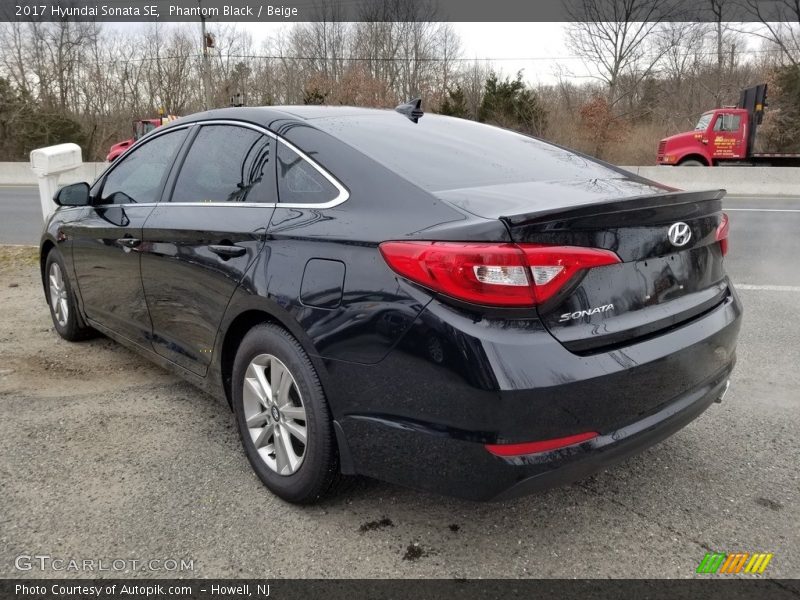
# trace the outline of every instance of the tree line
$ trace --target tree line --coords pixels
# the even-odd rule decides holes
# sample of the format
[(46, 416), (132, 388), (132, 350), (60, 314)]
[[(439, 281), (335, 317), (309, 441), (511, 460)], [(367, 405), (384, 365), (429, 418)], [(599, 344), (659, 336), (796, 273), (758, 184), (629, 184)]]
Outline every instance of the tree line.
[(654, 10), (664, 4), (654, 0), (617, 0), (613, 14), (601, 12), (612, 4), (574, 0), (574, 20), (566, 29), (568, 50), (585, 62), (593, 77), (579, 79), (562, 69), (553, 84), (530, 87), (524, 73), (505, 74), (487, 61), (466, 59), (454, 26), (426, 19), (426, 5), (405, 0), (365, 4), (362, 22), (336, 22), (336, 2), (325, 4), (317, 22), (293, 24), (257, 44), (250, 33), (231, 23), (209, 23), (214, 42), (204, 63), (199, 23), (150, 24), (124, 29), (115, 25), (69, 21), (50, 23), (7, 23), (0, 26), (0, 160), (26, 160), (31, 149), (68, 140), (81, 144), (86, 160), (103, 160), (111, 144), (131, 136), (131, 121), (158, 116), (158, 111), (180, 115), (236, 102), (248, 105), (327, 104), (392, 107), (413, 97), (422, 97), (425, 110), (501, 125), (548, 139), (620, 164), (652, 164), (659, 138), (692, 127), (702, 111), (736, 102), (741, 88), (768, 81), (771, 99), (763, 130), (765, 142), (785, 151), (800, 140), (800, 7), (794, 20), (763, 24), (752, 33), (725, 21), (725, 0), (704, 0), (716, 11), (717, 21), (697, 23), (675, 22)]

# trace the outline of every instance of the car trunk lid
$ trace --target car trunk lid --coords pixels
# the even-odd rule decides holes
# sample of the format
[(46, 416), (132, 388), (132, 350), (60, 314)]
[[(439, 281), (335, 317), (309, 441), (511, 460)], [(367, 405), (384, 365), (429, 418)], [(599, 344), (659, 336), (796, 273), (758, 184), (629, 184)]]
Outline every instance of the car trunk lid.
[[(714, 308), (729, 295), (718, 231), (722, 220), (721, 201), (725, 191), (680, 192), (633, 180), (583, 182), (580, 195), (565, 193), (572, 200), (559, 203), (557, 194), (548, 194), (549, 199), (525, 203), (517, 195), (525, 186), (516, 185), (514, 191), (480, 188), (447, 192), (438, 194), (459, 206), (459, 199), (469, 198), (460, 207), (474, 213), (480, 208), (481, 216), (498, 218), (506, 224), (512, 240), (519, 244), (541, 244), (595, 248), (613, 251), (621, 259), (621, 263), (586, 269), (572, 279), (553, 298), (536, 308), (546, 327), (565, 347), (576, 353), (592, 353), (630, 344), (679, 326)], [(683, 235), (670, 241), (671, 227), (677, 227)], [(487, 199), (504, 197), (510, 200), (492, 203)], [(566, 188), (575, 188), (575, 182), (569, 182)], [(535, 191), (542, 192), (541, 186), (534, 184)], [(548, 187), (559, 187), (548, 181)], [(608, 194), (612, 189), (622, 193)]]

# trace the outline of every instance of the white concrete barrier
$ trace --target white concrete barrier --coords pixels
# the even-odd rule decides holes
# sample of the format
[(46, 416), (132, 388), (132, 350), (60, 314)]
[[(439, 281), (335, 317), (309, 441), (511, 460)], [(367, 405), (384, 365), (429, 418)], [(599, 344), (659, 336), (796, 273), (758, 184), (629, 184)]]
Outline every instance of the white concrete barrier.
[[(30, 163), (26, 162), (0, 162), (0, 185), (12, 185), (16, 186), (37, 185), (37, 177), (30, 167)], [(95, 163), (83, 163), (78, 169), (60, 174), (58, 182), (59, 186), (85, 181), (91, 184), (108, 165), (108, 163), (100, 162)]]
[(775, 196), (800, 196), (800, 168), (792, 167), (683, 167), (661, 166), (626, 166), (621, 168), (631, 171), (643, 177), (677, 188), (689, 191), (707, 189), (726, 189), (729, 194)]

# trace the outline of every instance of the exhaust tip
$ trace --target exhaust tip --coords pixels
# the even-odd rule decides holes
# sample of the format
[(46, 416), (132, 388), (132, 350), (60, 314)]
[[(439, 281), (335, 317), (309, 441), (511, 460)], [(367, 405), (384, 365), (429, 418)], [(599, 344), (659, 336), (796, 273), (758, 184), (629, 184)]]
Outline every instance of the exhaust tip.
[(719, 395), (715, 400), (715, 403), (722, 403), (723, 400), (729, 389), (730, 385), (730, 380), (727, 380), (723, 389)]

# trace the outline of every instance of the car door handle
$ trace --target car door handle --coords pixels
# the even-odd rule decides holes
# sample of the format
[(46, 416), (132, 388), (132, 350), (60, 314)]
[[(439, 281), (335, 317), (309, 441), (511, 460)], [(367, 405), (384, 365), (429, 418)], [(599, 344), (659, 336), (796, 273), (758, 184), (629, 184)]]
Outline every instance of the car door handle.
[(214, 253), (226, 260), (230, 258), (243, 256), (247, 250), (243, 247), (235, 245), (209, 245), (208, 248)]
[(141, 243), (140, 239), (129, 237), (121, 238), (116, 240), (117, 244), (125, 248), (133, 249), (138, 247)]

